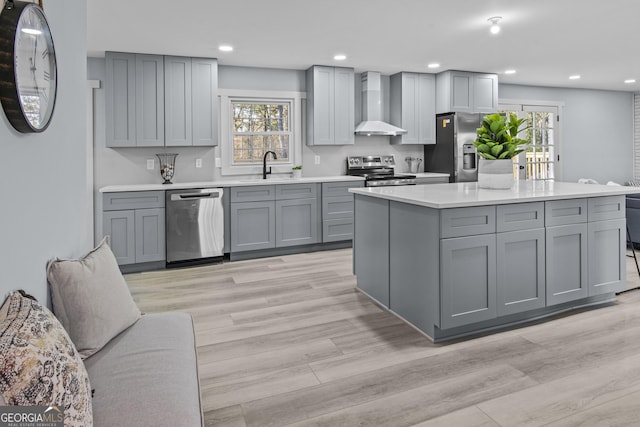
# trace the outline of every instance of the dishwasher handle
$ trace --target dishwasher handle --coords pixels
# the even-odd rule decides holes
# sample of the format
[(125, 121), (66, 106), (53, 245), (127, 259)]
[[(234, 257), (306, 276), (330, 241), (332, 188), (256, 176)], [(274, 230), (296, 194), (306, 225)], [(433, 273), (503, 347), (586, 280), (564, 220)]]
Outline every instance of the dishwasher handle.
[(200, 193), (193, 193), (171, 194), (171, 201), (182, 200), (204, 199), (211, 198), (220, 198), (221, 196), (220, 192), (214, 191), (216, 192)]

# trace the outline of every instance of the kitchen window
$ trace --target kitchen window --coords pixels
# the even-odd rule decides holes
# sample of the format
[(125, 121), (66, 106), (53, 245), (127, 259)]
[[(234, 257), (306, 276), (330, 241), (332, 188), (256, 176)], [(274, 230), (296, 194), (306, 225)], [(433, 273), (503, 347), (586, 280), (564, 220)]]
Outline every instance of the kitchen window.
[(559, 178), (559, 172), (558, 167), (560, 159), (559, 143), (559, 105), (507, 104), (501, 103), (499, 110), (502, 113), (513, 113), (526, 120), (527, 130), (519, 136), (528, 142), (525, 151), (516, 157), (514, 163), (514, 175), (517, 179), (553, 181)]
[(221, 134), (220, 151), (222, 175), (252, 175), (261, 174), (264, 154), (268, 151), (274, 151), (278, 159), (268, 158), (268, 165), (272, 167), (273, 173), (290, 173), (293, 166), (301, 164), (302, 142), (301, 104), (305, 94), (296, 92), (285, 92), (230, 90), (220, 90), (221, 98)]

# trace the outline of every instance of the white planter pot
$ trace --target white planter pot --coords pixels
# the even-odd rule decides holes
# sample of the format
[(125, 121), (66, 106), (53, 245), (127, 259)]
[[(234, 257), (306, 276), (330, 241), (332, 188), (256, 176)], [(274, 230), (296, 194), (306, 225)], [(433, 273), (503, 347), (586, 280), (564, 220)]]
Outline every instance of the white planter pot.
[(489, 160), (480, 157), (478, 167), (478, 187), (488, 189), (510, 189), (514, 182), (513, 163), (512, 159)]
[(302, 170), (300, 169), (296, 169), (292, 170), (292, 177), (295, 178), (301, 178), (302, 176)]

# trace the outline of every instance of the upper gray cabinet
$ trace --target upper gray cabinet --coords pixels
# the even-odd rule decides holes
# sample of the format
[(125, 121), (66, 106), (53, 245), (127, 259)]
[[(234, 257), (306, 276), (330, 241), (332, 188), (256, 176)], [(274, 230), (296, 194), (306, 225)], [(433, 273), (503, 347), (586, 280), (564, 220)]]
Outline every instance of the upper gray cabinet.
[(496, 74), (486, 74), (458, 71), (447, 71), (437, 75), (436, 80), (436, 87), (437, 113), (456, 112), (466, 112), (489, 113), (496, 112), (498, 108), (498, 79)]
[(392, 75), (390, 80), (391, 102), (390, 114), (391, 124), (405, 129), (408, 133), (392, 137), (391, 144), (435, 144), (435, 109), (436, 105), (435, 76), (431, 74), (407, 73), (403, 72)]
[(313, 66), (306, 71), (307, 101), (307, 111), (306, 118), (307, 132), (306, 141), (307, 145), (343, 145), (354, 144), (355, 140), (354, 133), (354, 105), (355, 101), (354, 86), (354, 69), (346, 68), (319, 66)]
[(168, 146), (217, 145), (218, 124), (217, 89), (217, 60), (211, 59), (177, 57), (124, 53), (106, 52), (106, 119), (107, 147)]

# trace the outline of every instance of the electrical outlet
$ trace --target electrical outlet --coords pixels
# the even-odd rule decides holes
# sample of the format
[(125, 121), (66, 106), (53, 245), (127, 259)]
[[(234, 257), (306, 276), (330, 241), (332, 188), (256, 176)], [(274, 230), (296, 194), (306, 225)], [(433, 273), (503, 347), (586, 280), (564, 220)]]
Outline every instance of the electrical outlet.
[(154, 170), (155, 166), (155, 160), (153, 159), (147, 159), (146, 164), (147, 170)]
[(221, 166), (221, 158), (217, 157), (215, 159), (215, 167), (220, 168)]
[(202, 160), (201, 158), (197, 158), (195, 161), (195, 167), (198, 168), (202, 168)]
[(315, 165), (319, 165), (320, 163), (320, 157), (319, 155), (315, 155), (314, 161)]

